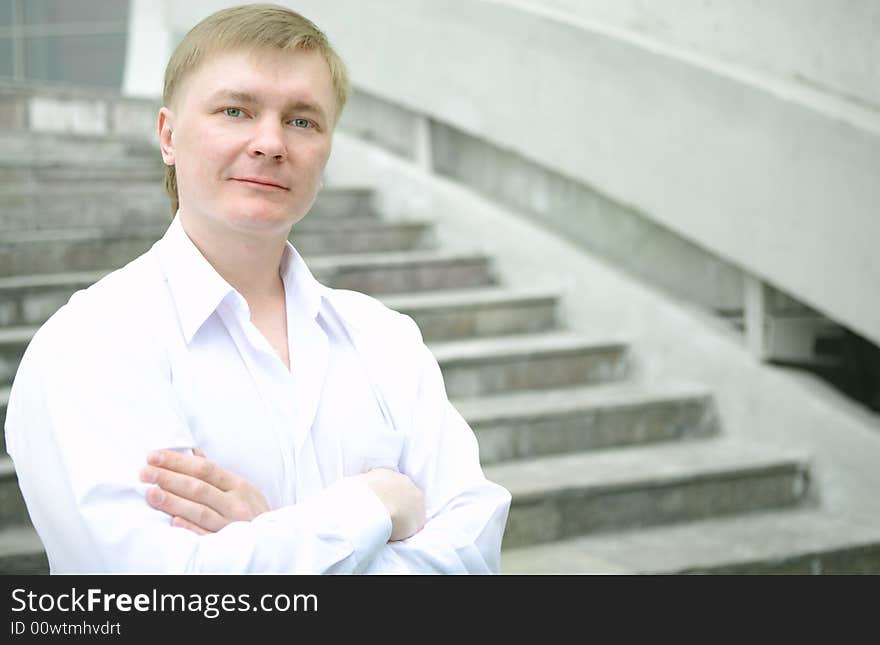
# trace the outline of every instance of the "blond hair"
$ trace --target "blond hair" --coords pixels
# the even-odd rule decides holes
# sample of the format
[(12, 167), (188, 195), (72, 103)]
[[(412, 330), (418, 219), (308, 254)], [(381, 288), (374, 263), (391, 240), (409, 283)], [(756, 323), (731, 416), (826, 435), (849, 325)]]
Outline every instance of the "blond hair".
[[(347, 69), (343, 61), (330, 44), (324, 33), (308, 19), (287, 8), (270, 4), (252, 4), (221, 10), (205, 18), (189, 31), (176, 48), (170, 58), (165, 71), (163, 98), (164, 105), (170, 108), (184, 80), (212, 55), (237, 50), (257, 50), (274, 49), (292, 51), (318, 51), (329, 65), (336, 101), (335, 121), (337, 121), (348, 98), (349, 84)], [(175, 213), (179, 206), (179, 200), (175, 166), (166, 166), (165, 187), (171, 201), (171, 212)]]

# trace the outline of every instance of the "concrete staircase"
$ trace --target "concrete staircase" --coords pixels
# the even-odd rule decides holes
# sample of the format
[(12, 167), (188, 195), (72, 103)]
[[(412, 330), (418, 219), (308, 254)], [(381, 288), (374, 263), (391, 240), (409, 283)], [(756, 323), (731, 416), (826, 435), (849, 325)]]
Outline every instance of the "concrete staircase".
[[(511, 490), (513, 498), (501, 565), (504, 573), (880, 572), (880, 537), (868, 527), (828, 516), (811, 481), (810, 455), (735, 441), (723, 433), (710, 390), (697, 382), (637, 384), (628, 380), (632, 361), (627, 338), (591, 337), (561, 329), (556, 316), (558, 292), (500, 285), (485, 254), (437, 248), (431, 221), (382, 219), (374, 211), (367, 189), (325, 189), (312, 213), (294, 228), (291, 238), (321, 282), (376, 295), (390, 307), (414, 317), (441, 366), (449, 396), (476, 433), (486, 476)], [(106, 138), (7, 132), (0, 132), (0, 422), (4, 421), (10, 386), (22, 354), (35, 330), (74, 293), (148, 249), (162, 234), (170, 218), (161, 185), (162, 168), (154, 150)], [(0, 573), (42, 573), (49, 570), (39, 541), (30, 524), (4, 444), (0, 465)]]

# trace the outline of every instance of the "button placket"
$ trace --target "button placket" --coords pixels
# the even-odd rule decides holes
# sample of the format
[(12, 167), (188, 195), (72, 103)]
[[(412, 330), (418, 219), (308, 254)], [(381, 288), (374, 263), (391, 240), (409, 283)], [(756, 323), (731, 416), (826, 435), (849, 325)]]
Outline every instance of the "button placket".
[[(283, 500), (285, 504), (294, 503), (296, 483), (295, 475), (296, 469), (293, 452), (290, 448), (289, 434), (284, 428), (286, 419), (273, 402), (275, 400), (285, 400), (276, 396), (273, 391), (269, 396), (266, 391), (273, 387), (273, 380), (264, 378), (260, 362), (266, 352), (259, 347), (259, 339), (267, 346), (268, 342), (257, 332), (258, 339), (254, 338), (254, 333), (248, 331), (248, 325), (254, 326), (250, 323), (248, 306), (237, 300), (231, 305), (225, 300), (218, 308), (221, 320), (232, 338), (238, 352), (245, 364), (269, 419), (271, 419), (272, 432), (275, 437), (281, 456), (283, 471)], [(267, 370), (276, 369), (280, 366), (285, 375), (288, 385), (290, 381), (290, 375), (276, 356), (274, 361), (265, 361)]]

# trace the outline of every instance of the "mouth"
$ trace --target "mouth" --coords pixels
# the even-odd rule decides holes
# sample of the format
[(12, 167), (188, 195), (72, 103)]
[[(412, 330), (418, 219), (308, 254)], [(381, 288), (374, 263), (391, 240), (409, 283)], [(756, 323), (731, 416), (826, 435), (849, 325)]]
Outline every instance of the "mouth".
[(277, 183), (270, 178), (258, 177), (233, 177), (232, 180), (238, 182), (243, 183), (255, 188), (275, 190), (282, 190), (286, 191), (289, 190), (287, 187)]

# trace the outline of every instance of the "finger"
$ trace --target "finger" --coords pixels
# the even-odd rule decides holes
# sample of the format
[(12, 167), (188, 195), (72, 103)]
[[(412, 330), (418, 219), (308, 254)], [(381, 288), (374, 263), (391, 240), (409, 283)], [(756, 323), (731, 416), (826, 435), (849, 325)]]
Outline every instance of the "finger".
[(206, 535), (212, 532), (207, 531), (200, 527), (178, 516), (172, 518), (171, 525), (177, 527), (184, 528), (193, 532), (199, 535)]
[(223, 515), (225, 503), (222, 491), (210, 484), (194, 477), (163, 468), (151, 466), (146, 466), (142, 469), (140, 477), (142, 481), (156, 484), (163, 490), (195, 503), (207, 506)]
[(180, 497), (156, 487), (148, 489), (146, 496), (147, 502), (155, 508), (166, 513), (172, 517), (177, 516), (207, 531), (218, 531), (228, 523), (223, 518), (211, 508)]
[(193, 448), (193, 453), (198, 457), (207, 458), (205, 454), (201, 450), (197, 448)]
[(191, 476), (204, 481), (224, 491), (230, 490), (238, 484), (238, 477), (203, 457), (183, 454), (172, 450), (160, 450), (151, 452), (148, 456), (147, 460), (149, 464)]

